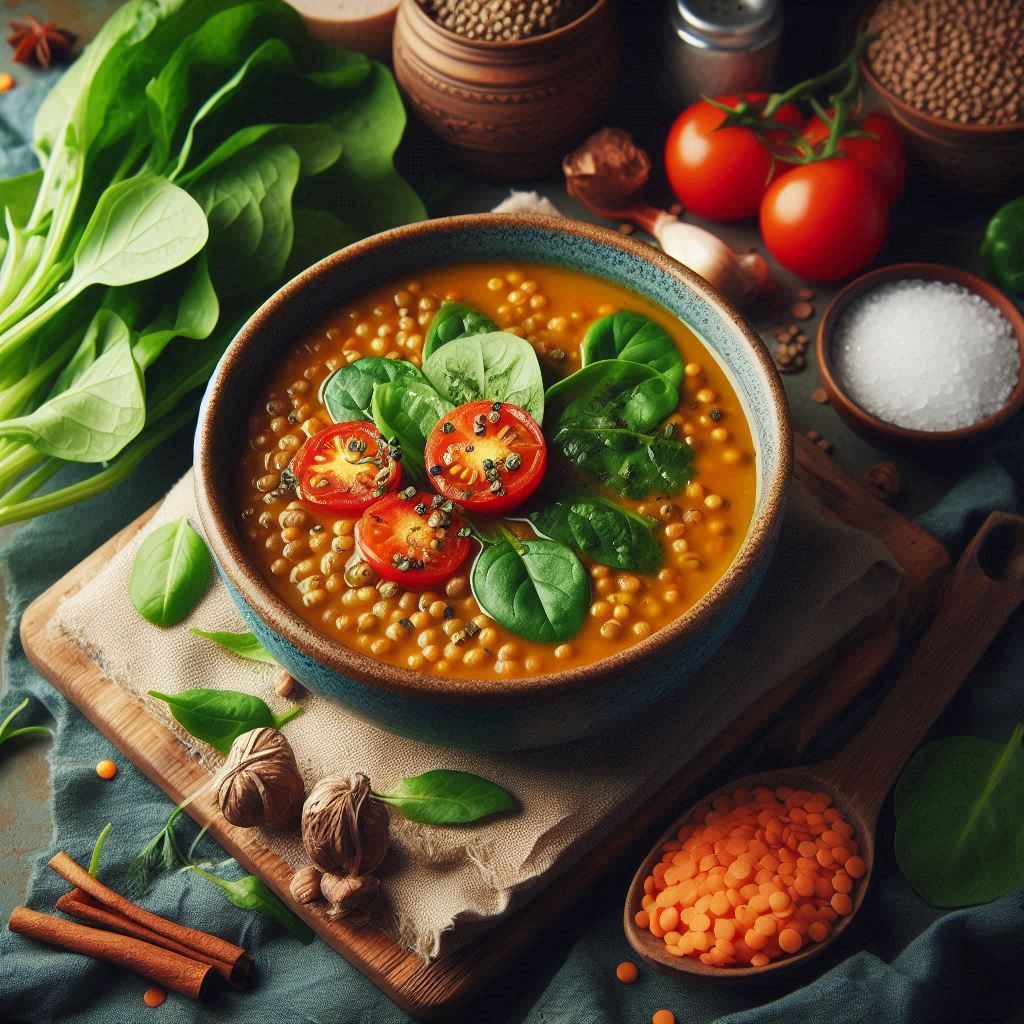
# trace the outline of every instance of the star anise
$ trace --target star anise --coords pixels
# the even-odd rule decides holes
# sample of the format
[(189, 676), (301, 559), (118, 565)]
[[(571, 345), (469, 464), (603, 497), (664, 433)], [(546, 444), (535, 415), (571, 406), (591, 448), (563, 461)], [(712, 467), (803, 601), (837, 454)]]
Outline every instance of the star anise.
[(10, 22), (11, 32), (6, 41), (14, 48), (13, 61), (21, 63), (37, 63), (44, 68), (49, 68), (52, 62), (63, 62), (70, 59), (71, 51), (77, 37), (73, 33), (57, 27), (54, 21), (41, 22), (31, 14), (21, 18)]

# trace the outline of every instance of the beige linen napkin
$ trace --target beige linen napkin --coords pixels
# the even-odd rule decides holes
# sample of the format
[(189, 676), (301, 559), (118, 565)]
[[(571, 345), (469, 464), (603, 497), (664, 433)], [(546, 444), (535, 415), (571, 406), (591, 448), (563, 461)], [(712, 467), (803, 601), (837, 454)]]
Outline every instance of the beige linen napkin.
[[(807, 492), (798, 487), (784, 521), (777, 552), (766, 582), (734, 637), (697, 677), (683, 684), (675, 697), (615, 731), (551, 750), (495, 754), (447, 750), (389, 735), (311, 693), (303, 698), (304, 713), (285, 727), (309, 788), (325, 774), (360, 769), (385, 791), (403, 777), (437, 767), (467, 770), (501, 782), (515, 793), (524, 808), (520, 815), (462, 829), (420, 827), (394, 816), (397, 852), (386, 879), (398, 941), (426, 958), (457, 947), (519, 905), (609, 833), (650, 789), (676, 771), (752, 702), (831, 645), (895, 593), (900, 572), (879, 540), (827, 519)], [(244, 660), (189, 632), (189, 628), (238, 631), (246, 628), (225, 587), (217, 579), (192, 614), (178, 626), (162, 630), (141, 619), (127, 596), (130, 567), (137, 548), (150, 530), (184, 515), (198, 528), (191, 471), (169, 494), (148, 527), (58, 611), (58, 626), (96, 662), (103, 674), (143, 701), (148, 712), (172, 728), (212, 773), (224, 759), (212, 749), (191, 739), (173, 722), (164, 703), (145, 696), (150, 688), (172, 693), (198, 686), (239, 690), (262, 696), (278, 712), (289, 706), (273, 692), (274, 668)], [(299, 838), (264, 832), (260, 840), (295, 867), (306, 861)]]

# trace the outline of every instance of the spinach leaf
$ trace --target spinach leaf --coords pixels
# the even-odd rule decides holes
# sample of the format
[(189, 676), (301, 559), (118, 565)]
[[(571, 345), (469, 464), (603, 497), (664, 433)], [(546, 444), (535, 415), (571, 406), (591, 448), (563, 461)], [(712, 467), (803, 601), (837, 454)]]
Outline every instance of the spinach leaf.
[(52, 736), (50, 729), (44, 726), (24, 726), (16, 729), (12, 728), (14, 720), (29, 704), (29, 698), (26, 697), (19, 705), (10, 712), (0, 725), (0, 746), (8, 741), (21, 736)]
[(196, 635), (215, 642), (228, 651), (243, 658), (277, 666), (277, 662), (252, 633), (247, 631), (238, 633), (226, 631), (205, 631), (193, 628), (189, 631)]
[(189, 865), (186, 869), (194, 872), (221, 889), (226, 899), (243, 910), (255, 910), (284, 927), (304, 944), (308, 945), (314, 940), (315, 934), (304, 922), (292, 913), (263, 881), (255, 876), (247, 875), (239, 879), (226, 879), (205, 870), (195, 865)]
[(474, 774), (455, 770), (435, 769), (416, 776), (403, 778), (394, 792), (386, 794), (372, 793), (376, 798), (394, 806), (407, 818), (416, 822), (433, 825), (461, 824), (474, 822), (494, 814), (519, 810), (519, 804), (513, 795), (497, 784)]
[(499, 331), (454, 340), (437, 349), (424, 363), (423, 373), (433, 386), (456, 406), (481, 399), (511, 403), (527, 411), (540, 424), (544, 415), (545, 399), (541, 372), (536, 354), (528, 341), (511, 334)]
[(0, 422), (0, 436), (27, 443), (47, 455), (75, 462), (100, 462), (113, 458), (141, 431), (145, 422), (145, 399), (142, 374), (133, 357), (129, 330), (122, 320), (109, 310), (101, 309), (96, 314), (88, 331), (88, 343), (101, 353), (93, 362), (84, 362), (84, 368), (60, 391), (27, 415)]
[(590, 585), (586, 570), (573, 551), (556, 541), (540, 539), (521, 540), (505, 530), (502, 542), (485, 547), (474, 564), (471, 577), (473, 592), (482, 610), (511, 632), (526, 639), (542, 643), (558, 643), (569, 639), (577, 633), (585, 621), (590, 601)]
[(675, 411), (679, 400), (678, 388), (662, 374), (650, 367), (620, 359), (608, 359), (589, 364), (552, 386), (545, 396), (549, 422), (555, 432), (570, 422), (584, 422), (593, 426), (622, 427), (641, 432), (654, 428)]
[(371, 408), (373, 421), (386, 439), (397, 438), (403, 455), (402, 468), (403, 474), (410, 477), (422, 486), (428, 482), (424, 462), (424, 452), (426, 439), (441, 417), (452, 410), (453, 406), (443, 398), (425, 381), (412, 380), (399, 383), (379, 383), (374, 388)]
[(588, 327), (581, 344), (582, 361), (583, 367), (598, 361), (618, 358), (646, 365), (665, 375), (677, 390), (682, 383), (684, 362), (676, 345), (665, 330), (639, 313), (620, 311), (595, 321)]
[(670, 496), (679, 491), (692, 477), (693, 449), (684, 442), (658, 435), (625, 429), (587, 426), (587, 420), (576, 420), (561, 428), (553, 439), (565, 456), (585, 473), (609, 488), (627, 497), (641, 499), (656, 493)]
[(898, 819), (895, 840), (897, 863), (914, 888), (932, 907), (957, 907), (989, 902), (1024, 883), (1024, 750), (1022, 744), (1024, 725), (1018, 724), (1006, 745), (971, 737), (957, 737), (929, 744), (917, 752), (904, 771), (896, 790)]
[(171, 626), (184, 619), (196, 605), (208, 586), (211, 567), (211, 558), (205, 542), (191, 526), (186, 518), (182, 517), (155, 530), (143, 541), (134, 558), (128, 591), (133, 605), (145, 619), (158, 626)]
[(194, 737), (208, 743), (224, 755), (229, 754), (232, 742), (239, 736), (256, 728), (280, 728), (301, 713), (302, 707), (298, 704), (281, 715), (275, 715), (266, 703), (260, 698), (237, 691), (196, 688), (172, 695), (149, 690), (150, 695), (167, 703), (175, 720)]
[(366, 357), (341, 367), (329, 376), (321, 386), (320, 398), (332, 419), (336, 423), (358, 420), (373, 421), (372, 402), (374, 389), (377, 384), (397, 382), (404, 386), (413, 382), (426, 383), (418, 367), (404, 360), (390, 359), (379, 357)]
[(457, 339), (499, 331), (498, 325), (487, 316), (467, 305), (457, 301), (449, 300), (442, 303), (431, 323), (424, 343), (423, 354), (425, 360), (437, 349)]
[(529, 518), (539, 532), (609, 567), (629, 570), (650, 575), (662, 568), (664, 557), (663, 549), (656, 536), (657, 520), (633, 512), (603, 498), (585, 497), (559, 498), (533, 512)]

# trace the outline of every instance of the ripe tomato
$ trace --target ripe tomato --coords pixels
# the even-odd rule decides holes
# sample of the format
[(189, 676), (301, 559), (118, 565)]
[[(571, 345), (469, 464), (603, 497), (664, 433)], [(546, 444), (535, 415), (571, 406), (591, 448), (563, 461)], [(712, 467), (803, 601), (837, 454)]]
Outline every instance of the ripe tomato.
[(462, 405), (442, 418), (432, 431), (425, 446), (425, 461), (436, 489), (470, 510), (486, 514), (501, 514), (523, 504), (541, 484), (547, 461), (546, 445), (540, 427), (530, 415), (515, 405), (481, 400)]
[(452, 502), (438, 495), (409, 488), (390, 494), (369, 507), (357, 522), (354, 535), (364, 558), (382, 578), (401, 583), (408, 587), (427, 587), (444, 581), (458, 570), (469, 554), (471, 541), (463, 519)]
[(761, 204), (760, 217), (761, 233), (770, 252), (782, 265), (800, 276), (814, 281), (831, 281), (849, 276), (867, 265), (881, 248), (888, 226), (888, 204), (880, 187), (861, 165), (849, 157), (839, 157), (796, 167), (771, 184)]
[[(907, 157), (902, 137), (894, 122), (883, 113), (874, 112), (869, 114), (858, 124), (858, 128), (876, 135), (877, 139), (850, 137), (841, 138), (839, 145), (843, 153), (863, 166), (878, 182), (890, 204), (894, 203), (903, 191), (907, 170)], [(820, 117), (814, 116), (807, 123), (802, 133), (812, 144), (818, 144), (828, 136), (829, 129)]]
[(371, 422), (353, 421), (336, 424), (308, 438), (298, 451), (292, 463), (299, 497), (308, 504), (337, 511), (349, 512), (362, 511), (387, 492), (397, 487), (402, 475), (397, 454)]
[[(700, 216), (715, 220), (732, 220), (755, 215), (771, 177), (786, 166), (778, 163), (773, 170), (772, 154), (749, 128), (733, 127), (716, 130), (727, 114), (702, 99), (686, 109), (674, 123), (667, 138), (665, 153), (666, 172), (671, 187), (686, 209)], [(799, 129), (804, 121), (796, 104), (786, 103), (772, 119)], [(755, 103), (767, 99), (764, 93), (747, 93), (744, 98)], [(716, 98), (718, 102), (735, 105), (738, 97), (729, 95)], [(780, 131), (779, 142), (787, 137)]]

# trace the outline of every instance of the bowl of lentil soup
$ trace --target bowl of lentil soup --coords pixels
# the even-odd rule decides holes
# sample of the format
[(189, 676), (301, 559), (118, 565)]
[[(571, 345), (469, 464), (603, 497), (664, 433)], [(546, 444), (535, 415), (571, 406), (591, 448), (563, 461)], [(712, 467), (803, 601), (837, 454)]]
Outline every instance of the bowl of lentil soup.
[(676, 689), (715, 651), (741, 618), (765, 573), (788, 492), (793, 447), (787, 405), (771, 359), (741, 316), (701, 279), (659, 251), (614, 232), (562, 218), (488, 214), (437, 220), (390, 230), (326, 258), (281, 289), (245, 324), (210, 380), (196, 437), (196, 483), (201, 519), (222, 576), (252, 631), (300, 682), (389, 731), (457, 748), (514, 749), (565, 742), (621, 721)]

